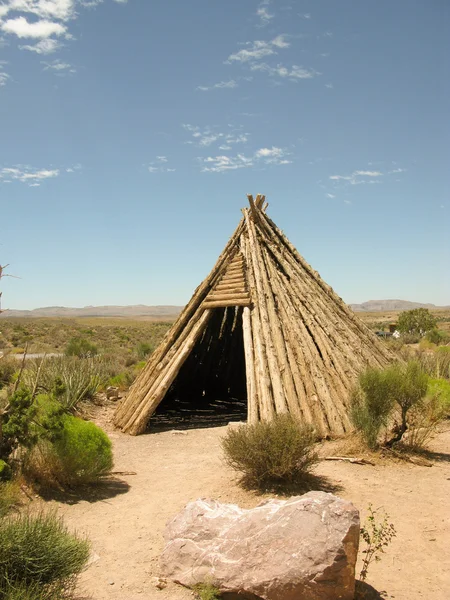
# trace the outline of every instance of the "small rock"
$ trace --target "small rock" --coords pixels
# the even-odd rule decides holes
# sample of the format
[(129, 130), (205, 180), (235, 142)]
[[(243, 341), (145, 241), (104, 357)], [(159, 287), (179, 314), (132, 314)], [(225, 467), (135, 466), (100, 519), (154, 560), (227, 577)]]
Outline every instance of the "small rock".
[(111, 586), (115, 584), (115, 582), (111, 580), (107, 582), (109, 583), (107, 584), (111, 585)]
[(246, 425), (246, 423), (241, 421), (233, 421), (228, 423), (228, 428), (235, 429), (236, 429), (244, 425)]
[(179, 430), (172, 430), (171, 433), (173, 435), (188, 435), (188, 433), (187, 431)]
[(151, 581), (152, 581), (152, 583), (156, 588), (160, 590), (164, 589), (167, 585), (167, 580), (163, 578), (159, 577), (153, 577)]
[(112, 386), (108, 386), (106, 390), (106, 398), (109, 400), (118, 400), (119, 398), (119, 388), (117, 387)]

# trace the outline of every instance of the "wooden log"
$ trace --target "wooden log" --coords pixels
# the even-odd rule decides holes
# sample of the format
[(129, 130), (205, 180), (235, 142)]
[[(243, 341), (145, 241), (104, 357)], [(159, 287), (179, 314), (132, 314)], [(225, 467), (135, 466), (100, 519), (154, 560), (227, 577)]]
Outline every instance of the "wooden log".
[(238, 306), (251, 306), (252, 304), (251, 299), (244, 299), (240, 300), (232, 299), (231, 300), (211, 301), (205, 300), (202, 306), (206, 309), (229, 307)]
[[(335, 433), (344, 433), (350, 428), (347, 412), (342, 404), (342, 400), (336, 390), (336, 381), (333, 377), (329, 366), (325, 361), (315, 338), (316, 332), (312, 329), (309, 315), (305, 312), (299, 311), (299, 307), (296, 303), (297, 296), (293, 289), (294, 285), (294, 277), (284, 284), (283, 298), (288, 298), (293, 311), (292, 320), (299, 331), (299, 343), (308, 365), (308, 370), (313, 380), (314, 386), (317, 390), (317, 409), (326, 415), (326, 420), (322, 422), (322, 426), (326, 426)], [(295, 311), (299, 312), (296, 319)]]
[[(255, 380), (257, 389), (258, 407), (259, 418), (263, 421), (271, 421), (275, 415), (275, 410), (271, 381), (269, 375), (265, 345), (264, 340), (262, 336), (261, 321), (259, 310), (257, 303), (250, 312), (251, 320), (251, 325), (255, 362)], [(255, 284), (253, 266), (253, 260), (249, 240), (248, 232), (242, 236), (241, 243), (245, 249), (244, 253), (248, 267), (248, 279), (250, 289), (255, 290)]]
[(249, 236), (249, 243), (252, 261), (255, 284), (255, 302), (257, 302), (261, 321), (262, 333), (264, 340), (271, 383), (273, 391), (273, 397), (277, 414), (287, 413), (288, 411), (285, 394), (282, 383), (280, 373), (280, 365), (278, 364), (277, 357), (271, 330), (267, 306), (267, 299), (265, 295), (264, 284), (262, 272), (262, 259), (256, 236), (255, 224), (246, 214), (246, 220)]
[(247, 287), (246, 285), (226, 284), (220, 284), (220, 283), (210, 292), (211, 293), (231, 291), (244, 293), (242, 292), (248, 292)]
[(348, 462), (352, 464), (367, 465), (375, 466), (375, 463), (369, 460), (362, 458), (350, 457), (330, 456), (329, 456), (324, 458), (321, 460), (330, 461), (335, 461)]
[[(329, 423), (324, 413), (324, 408), (320, 400), (321, 388), (317, 387), (318, 383), (311, 373), (311, 358), (307, 348), (305, 348), (304, 333), (294, 308), (285, 294), (281, 294), (277, 299), (283, 314), (284, 323), (289, 325), (285, 326), (286, 336), (290, 354), (293, 355), (290, 362), (292, 368), (297, 369), (297, 389), (300, 389), (300, 382), (304, 387), (305, 393), (300, 392), (298, 396), (301, 408), (308, 422), (312, 424), (317, 430), (320, 435), (326, 435), (330, 430)], [(269, 263), (272, 277), (278, 277), (277, 273), (273, 266)]]
[(303, 417), (299, 402), (286, 346), (286, 339), (284, 333), (290, 326), (288, 320), (281, 321), (281, 314), (276, 305), (278, 298), (283, 292), (280, 286), (280, 282), (273, 275), (270, 268), (270, 261), (267, 260), (264, 251), (262, 251), (261, 271), (264, 289), (267, 301), (269, 321), (273, 337), (277, 360), (280, 372), (287, 404), (289, 411), (293, 418), (301, 421)]
[(238, 271), (240, 272), (232, 273), (228, 273), (224, 274), (224, 275), (218, 283), (229, 282), (234, 280), (238, 281), (243, 280), (241, 281), (245, 281), (245, 276), (243, 271)]
[(206, 301), (221, 300), (226, 300), (235, 298), (238, 299), (246, 299), (250, 300), (250, 293), (243, 291), (227, 291), (223, 292), (214, 292), (207, 297)]
[(242, 321), (244, 348), (246, 372), (247, 396), (247, 419), (249, 424), (253, 424), (257, 423), (259, 419), (258, 402), (256, 381), (255, 368), (255, 359), (252, 334), (250, 309), (248, 307), (244, 307), (242, 315)]

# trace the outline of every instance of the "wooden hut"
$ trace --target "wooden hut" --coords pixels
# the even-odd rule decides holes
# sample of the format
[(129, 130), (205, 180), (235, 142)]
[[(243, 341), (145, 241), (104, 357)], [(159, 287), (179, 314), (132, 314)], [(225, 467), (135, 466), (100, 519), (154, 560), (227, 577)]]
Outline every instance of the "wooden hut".
[(132, 386), (128, 395), (115, 412), (115, 424), (125, 432), (136, 435), (145, 431), (153, 413), (166, 398), (183, 392), (198, 396), (198, 407), (208, 392), (235, 397), (239, 392), (246, 397), (248, 422), (268, 421), (277, 414), (288, 413), (301, 421), (313, 424), (321, 435), (342, 434), (351, 429), (348, 415), (349, 392), (359, 372), (368, 365), (384, 367), (392, 358), (389, 351), (297, 251), (267, 215), (264, 195), (248, 196), (250, 207), (243, 210), (243, 217), (211, 272), (195, 291), (191, 299)]

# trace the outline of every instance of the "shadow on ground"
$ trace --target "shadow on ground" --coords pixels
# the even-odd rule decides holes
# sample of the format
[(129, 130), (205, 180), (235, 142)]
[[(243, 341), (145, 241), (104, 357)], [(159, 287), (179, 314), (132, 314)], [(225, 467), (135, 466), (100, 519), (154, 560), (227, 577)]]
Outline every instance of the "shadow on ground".
[(279, 495), (288, 497), (292, 496), (301, 495), (311, 491), (321, 491), (336, 494), (343, 491), (343, 487), (329, 479), (328, 477), (310, 473), (304, 475), (301, 479), (290, 482), (275, 482), (259, 484), (244, 477), (240, 482), (244, 489), (251, 491), (256, 491), (262, 493), (274, 493)]
[(364, 582), (357, 580), (356, 583), (354, 600), (381, 600), (386, 599), (385, 592), (379, 592), (374, 588), (370, 585)]
[(437, 452), (426, 450), (425, 450), (419, 454), (430, 461), (443, 462), (450, 462), (450, 454), (441, 452)]
[(131, 486), (125, 481), (115, 477), (111, 477), (94, 484), (87, 485), (71, 490), (40, 490), (41, 497), (46, 500), (54, 500), (60, 503), (74, 505), (82, 501), (86, 501), (92, 503), (109, 499), (119, 495), (127, 493)]

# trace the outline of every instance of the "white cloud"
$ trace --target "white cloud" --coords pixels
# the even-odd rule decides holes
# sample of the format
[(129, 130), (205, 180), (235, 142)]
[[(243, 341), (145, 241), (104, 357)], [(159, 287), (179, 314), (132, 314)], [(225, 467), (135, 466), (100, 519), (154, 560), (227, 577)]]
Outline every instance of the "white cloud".
[(265, 157), (263, 158), (272, 157), (278, 157), (282, 156), (283, 152), (284, 151), (280, 148), (271, 146), (273, 147), (271, 148), (262, 148), (258, 150), (255, 154), (255, 158), (260, 158)]
[(327, 192), (326, 197), (327, 197), (331, 199), (332, 199), (336, 197), (334, 194), (328, 193)]
[(297, 65), (294, 65), (290, 68), (285, 67), (279, 63), (275, 68), (265, 63), (256, 63), (250, 66), (252, 71), (263, 71), (272, 76), (278, 76), (282, 78), (287, 78), (292, 80), (305, 79), (310, 79), (321, 74), (316, 71), (306, 69)]
[(75, 16), (75, 0), (6, 0), (6, 4), (0, 8), (0, 16), (5, 15), (9, 12), (14, 12), (29, 13), (34, 15), (39, 18), (48, 18), (66, 21)]
[(282, 34), (269, 41), (265, 41), (257, 40), (253, 42), (247, 42), (246, 44), (250, 48), (245, 48), (229, 56), (226, 63), (230, 64), (233, 62), (239, 62), (243, 63), (256, 61), (270, 55), (276, 54), (276, 49), (283, 49), (288, 47), (291, 45), (285, 40), (286, 34)]
[(59, 169), (34, 169), (28, 166), (18, 165), (11, 167), (6, 167), (0, 168), (0, 183), (5, 183), (13, 181), (18, 181), (34, 187), (40, 185), (40, 182), (46, 179), (57, 177), (60, 173)]
[(43, 39), (51, 37), (53, 35), (60, 36), (66, 33), (67, 28), (62, 24), (46, 20), (42, 20), (31, 23), (27, 21), (24, 17), (16, 17), (18, 18), (6, 20), (1, 26), (2, 30), (7, 33), (14, 34), (20, 38), (24, 38)]
[(210, 86), (198, 86), (196, 89), (200, 91), (209, 91), (215, 89), (232, 89), (238, 87), (238, 83), (234, 80), (230, 80), (228, 81), (222, 81), (217, 83)]
[(259, 26), (265, 26), (274, 18), (274, 14), (270, 14), (268, 7), (270, 4), (270, 0), (262, 0), (262, 1), (257, 8), (256, 14), (259, 19)]
[[(0, 0), (0, 30), (10, 35), (23, 39), (38, 40), (35, 44), (20, 45), (18, 49), (30, 51), (45, 55), (54, 52), (63, 45), (57, 38), (74, 39), (68, 29), (68, 24), (79, 16), (78, 7), (93, 8), (104, 2), (104, 0)], [(126, 4), (128, 0), (113, 0), (117, 3)], [(30, 20), (23, 15), (32, 15)]]
[(22, 45), (18, 47), (22, 50), (26, 50), (34, 52), (44, 55), (50, 54), (58, 50), (63, 44), (58, 40), (52, 38), (48, 38), (40, 41), (34, 45)]
[(334, 87), (332, 83), (328, 83), (324, 85), (326, 86), (325, 87), (329, 89), (333, 89)]
[(404, 168), (397, 168), (390, 171), (389, 170), (389, 174), (393, 174), (405, 172), (408, 170)]
[(378, 171), (366, 171), (360, 170), (362, 171), (356, 171), (352, 174), (355, 175), (364, 176), (375, 177), (379, 177), (383, 175), (384, 174)]
[(6, 64), (9, 64), (5, 61), (0, 61), (0, 87), (4, 86), (10, 78), (9, 74), (6, 72), (4, 68)]
[[(336, 182), (344, 182), (348, 185), (375, 184), (382, 182), (376, 178), (378, 178), (385, 176), (382, 172), (378, 171), (358, 170), (354, 170), (350, 175), (333, 175), (329, 176), (329, 179)], [(360, 179), (363, 177), (367, 177), (370, 179)]]
[(41, 64), (45, 65), (43, 70), (50, 70), (54, 71), (58, 75), (64, 75), (68, 73), (75, 73), (77, 70), (68, 63), (65, 63), (55, 58), (55, 60), (51, 62), (41, 61)]
[(207, 147), (217, 142), (221, 143), (222, 149), (228, 149), (228, 147), (234, 144), (247, 143), (249, 134), (242, 132), (241, 128), (235, 128), (231, 126), (231, 131), (225, 133), (216, 130), (216, 128), (206, 127), (202, 130), (200, 127), (189, 124), (183, 124), (182, 127), (192, 135), (193, 139), (187, 142), (189, 144), (194, 144), (199, 147)]
[(311, 19), (311, 15), (310, 13), (307, 13), (303, 14), (299, 14), (299, 16), (303, 19), (307, 20)]
[(245, 65), (249, 67), (251, 71), (265, 72), (271, 76), (275, 76), (293, 81), (297, 81), (301, 79), (310, 79), (322, 74), (313, 69), (309, 69), (298, 65), (294, 65), (287, 67), (282, 64), (271, 65), (266, 62), (259, 62), (267, 57), (278, 54), (278, 51), (290, 47), (290, 42), (287, 41), (287, 34), (281, 34), (269, 41), (257, 40), (253, 42), (246, 42), (246, 47), (231, 55), (227, 58), (226, 64), (231, 64), (236, 63)]
[(250, 168), (254, 166), (273, 165), (284, 165), (293, 162), (286, 158), (289, 154), (286, 150), (272, 146), (272, 148), (262, 148), (258, 150), (251, 156), (247, 156), (241, 153), (234, 156), (219, 155), (214, 157), (210, 156), (206, 158), (199, 157), (198, 159), (202, 165), (201, 172), (223, 172), (245, 168)]
[(156, 156), (154, 161), (150, 162), (147, 168), (150, 173), (167, 172), (175, 172), (176, 168), (169, 168), (166, 164), (170, 161), (166, 156), (160, 155)]

